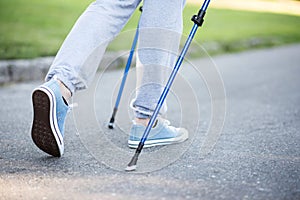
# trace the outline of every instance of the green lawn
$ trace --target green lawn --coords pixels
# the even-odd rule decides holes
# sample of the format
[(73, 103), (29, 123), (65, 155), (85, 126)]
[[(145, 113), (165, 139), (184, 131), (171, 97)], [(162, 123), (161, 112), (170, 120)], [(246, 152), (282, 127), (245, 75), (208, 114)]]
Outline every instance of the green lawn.
[[(25, 58), (54, 55), (58, 49), (71, 27), (82, 12), (92, 0), (53, 0), (49, 1), (33, 0), (0, 0), (0, 59)], [(218, 44), (219, 48), (217, 51), (211, 53), (238, 51), (254, 47), (278, 45), (295, 42), (300, 42), (300, 35), (299, 31), (300, 23), (300, 17), (287, 15), (264, 13), (215, 9), (209, 8), (205, 20), (204, 26), (196, 36), (196, 42), (207, 44), (213, 43)], [(133, 37), (134, 31), (125, 32), (136, 28), (139, 13), (137, 11), (126, 26), (122, 35), (108, 47), (111, 50), (129, 49), (132, 41), (127, 37)], [(194, 5), (187, 5), (184, 11), (184, 35), (188, 34), (192, 25), (190, 19), (193, 14), (197, 13), (199, 8)]]

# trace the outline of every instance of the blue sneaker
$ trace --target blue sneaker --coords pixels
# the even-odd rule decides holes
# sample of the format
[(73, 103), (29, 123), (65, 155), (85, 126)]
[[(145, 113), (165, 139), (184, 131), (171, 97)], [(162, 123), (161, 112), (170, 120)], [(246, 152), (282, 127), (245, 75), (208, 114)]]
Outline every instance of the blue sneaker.
[[(182, 128), (176, 128), (172, 126), (170, 126), (170, 122), (167, 120), (160, 118), (158, 118), (155, 127), (152, 128), (148, 137), (144, 144), (144, 148), (162, 145), (174, 144), (178, 143), (183, 142), (188, 139), (188, 132), (186, 129)], [(134, 122), (132, 126), (130, 131), (130, 135), (128, 141), (128, 146), (131, 148), (137, 148), (141, 138), (146, 128), (145, 126), (138, 124)]]
[(69, 108), (66, 101), (63, 98), (61, 93), (59, 84), (57, 80), (52, 79), (35, 89), (32, 94), (33, 110), (33, 121), (31, 133), (32, 138), (34, 143), (38, 147), (43, 151), (53, 156), (58, 157), (62, 156), (64, 149), (63, 135), (64, 133), (64, 125), (67, 112)]

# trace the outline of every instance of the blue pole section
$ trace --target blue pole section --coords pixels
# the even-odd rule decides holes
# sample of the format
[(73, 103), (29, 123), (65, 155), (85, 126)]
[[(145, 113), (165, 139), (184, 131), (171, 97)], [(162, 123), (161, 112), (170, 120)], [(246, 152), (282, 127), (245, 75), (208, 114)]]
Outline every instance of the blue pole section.
[(127, 61), (124, 73), (121, 84), (119, 90), (117, 98), (115, 104), (115, 108), (118, 108), (121, 98), (125, 84), (127, 77), (132, 61), (133, 56), (137, 42), (139, 33), (139, 26), (138, 26), (136, 31), (132, 46), (131, 47), (130, 54)]
[[(117, 112), (122, 95), (125, 84), (127, 77), (132, 61), (133, 56), (136, 46), (138, 38), (139, 32), (139, 25), (138, 25), (136, 30), (133, 42), (131, 48), (129, 56), (127, 60), (126, 66), (125, 69), (122, 80), (117, 97), (113, 111), (112, 115), (109, 122), (108, 127), (109, 129), (113, 129), (114, 126), (115, 116)], [(138, 9), (142, 12), (142, 6)]]
[(201, 8), (201, 10), (206, 11), (210, 2), (210, 0), (206, 0), (203, 4)]
[(109, 129), (113, 129), (114, 127), (115, 116), (117, 112), (122, 95), (125, 84), (127, 77), (132, 61), (132, 60), (136, 46), (138, 38), (139, 32), (139, 26), (137, 26), (137, 27), (134, 38), (131, 48), (129, 56), (127, 60), (126, 66), (124, 72), (122, 79), (122, 80), (117, 97), (113, 111), (112, 115), (109, 122), (108, 127)]

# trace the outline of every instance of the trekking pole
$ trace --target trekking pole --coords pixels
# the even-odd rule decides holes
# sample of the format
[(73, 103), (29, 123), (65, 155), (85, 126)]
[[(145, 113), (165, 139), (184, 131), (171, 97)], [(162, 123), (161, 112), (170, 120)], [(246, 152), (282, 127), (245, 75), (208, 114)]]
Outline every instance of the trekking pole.
[[(113, 107), (113, 112), (109, 122), (108, 127), (109, 129), (113, 129), (114, 128), (114, 124), (115, 118), (119, 105), (122, 95), (125, 84), (127, 77), (132, 61), (133, 56), (136, 46), (138, 38), (139, 32), (139, 25), (138, 25), (136, 30), (133, 42), (131, 48), (129, 56), (127, 60), (126, 66), (124, 72), (122, 80), (118, 93), (114, 108)], [(142, 12), (142, 6), (138, 9)]]
[(155, 109), (145, 130), (137, 148), (134, 155), (125, 170), (126, 171), (132, 171), (136, 170), (136, 166), (137, 164), (138, 158), (143, 148), (144, 144), (147, 139), (148, 136), (160, 110), (167, 95), (171, 86), (180, 67), (183, 61), (185, 55), (199, 26), (203, 26), (202, 25), (204, 21), (204, 17), (207, 9), (210, 2), (210, 0), (205, 0), (202, 6), (197, 15), (194, 15), (191, 20), (195, 23), (194, 24), (189, 35), (185, 44), (178, 58), (169, 78), (161, 95)]

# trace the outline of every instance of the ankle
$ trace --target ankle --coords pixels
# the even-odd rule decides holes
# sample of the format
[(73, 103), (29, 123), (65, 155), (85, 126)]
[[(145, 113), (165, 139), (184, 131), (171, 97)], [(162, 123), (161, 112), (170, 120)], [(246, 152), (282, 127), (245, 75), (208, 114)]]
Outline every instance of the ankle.
[[(150, 120), (150, 118), (135, 118), (134, 121), (138, 124), (145, 126), (147, 126)], [(152, 128), (156, 127), (156, 126), (158, 122), (157, 118), (152, 127)]]
[(72, 95), (71, 91), (70, 91), (62, 81), (58, 80), (58, 81), (60, 88), (61, 93), (64, 98), (68, 103)]
[(138, 124), (145, 126), (147, 126), (150, 120), (150, 118), (135, 118), (134, 121)]

